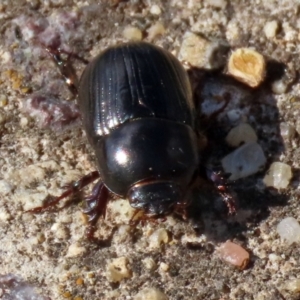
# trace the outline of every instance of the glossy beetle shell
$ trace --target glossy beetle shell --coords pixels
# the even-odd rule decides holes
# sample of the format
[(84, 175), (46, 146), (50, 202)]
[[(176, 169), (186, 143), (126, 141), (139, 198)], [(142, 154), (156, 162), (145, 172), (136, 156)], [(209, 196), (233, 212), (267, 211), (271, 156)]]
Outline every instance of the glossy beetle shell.
[[(147, 43), (139, 42), (126, 44), (108, 49), (95, 58), (86, 68), (80, 81), (79, 90), (79, 105), (88, 139), (94, 149), (98, 162), (98, 168), (102, 180), (106, 187), (114, 193), (129, 198), (132, 206), (144, 209), (148, 212), (161, 214), (167, 212), (171, 206), (181, 201), (198, 165), (198, 152), (195, 131), (194, 133), (195, 113), (190, 84), (186, 72), (177, 59), (171, 54), (163, 49)], [(167, 203), (161, 207), (160, 203)]]

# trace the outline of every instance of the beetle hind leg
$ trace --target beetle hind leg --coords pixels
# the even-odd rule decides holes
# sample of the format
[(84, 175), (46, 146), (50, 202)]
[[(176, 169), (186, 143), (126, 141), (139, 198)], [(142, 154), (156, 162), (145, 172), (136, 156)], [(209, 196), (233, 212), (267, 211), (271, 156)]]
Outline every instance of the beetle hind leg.
[(222, 175), (221, 171), (216, 171), (209, 168), (206, 168), (207, 177), (214, 185), (219, 192), (222, 197), (222, 199), (226, 205), (227, 206), (229, 215), (234, 215), (236, 212), (236, 202), (234, 198), (228, 190), (228, 183), (224, 175)]
[(85, 198), (86, 206), (85, 210), (84, 208), (82, 212), (88, 215), (88, 219), (89, 225), (87, 231), (87, 237), (90, 239), (94, 239), (95, 226), (100, 216), (106, 217), (105, 216), (107, 203), (108, 201), (108, 190), (105, 186), (101, 180), (97, 182), (92, 191), (91, 195)]

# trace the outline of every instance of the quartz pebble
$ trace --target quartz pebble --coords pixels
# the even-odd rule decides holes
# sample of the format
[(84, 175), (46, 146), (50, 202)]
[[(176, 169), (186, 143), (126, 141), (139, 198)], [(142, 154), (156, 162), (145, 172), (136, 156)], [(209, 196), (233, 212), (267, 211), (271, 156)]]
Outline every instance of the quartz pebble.
[(159, 290), (155, 288), (145, 288), (137, 294), (133, 299), (136, 300), (166, 300), (168, 299), (166, 295), (164, 294)]
[(286, 81), (287, 80), (281, 79), (278, 80), (273, 82), (271, 86), (272, 92), (279, 95), (282, 94), (284, 94), (286, 92), (288, 85)]
[(284, 240), (289, 244), (291, 244), (295, 242), (300, 242), (300, 226), (298, 222), (295, 218), (291, 217), (288, 217), (284, 219), (280, 221), (280, 222), (277, 226), (277, 233), (279, 234), (280, 238)]
[(218, 252), (221, 258), (222, 259), (228, 263), (229, 263), (237, 267), (242, 270), (246, 268), (249, 262), (250, 255), (249, 254), (243, 247), (230, 241), (226, 241), (225, 243), (221, 245), (218, 249)]
[(250, 142), (252, 143), (247, 143), (238, 148), (232, 152), (222, 159), (222, 165), (225, 172), (231, 174), (229, 180), (235, 180), (249, 176), (256, 173), (264, 166), (266, 162), (266, 158), (262, 149), (260, 145), (254, 142)]
[(227, 47), (218, 43), (219, 42), (213, 42), (206, 39), (191, 32), (186, 32), (183, 37), (182, 44), (179, 53), (179, 59), (185, 61), (193, 66), (200, 68), (213, 69), (221, 67), (224, 63), (224, 54), (226, 51)]
[(151, 249), (158, 248), (162, 245), (160, 244), (164, 244), (168, 243), (169, 240), (169, 236), (167, 230), (163, 228), (160, 228), (153, 232), (149, 238), (149, 246)]
[(243, 123), (231, 129), (226, 138), (226, 142), (231, 146), (233, 147), (237, 147), (241, 145), (243, 143), (252, 142), (256, 142), (257, 140), (257, 136), (254, 130), (250, 125), (246, 123)]
[(228, 73), (234, 77), (238, 80), (252, 87), (256, 87), (263, 81), (265, 74), (265, 70), (266, 66), (265, 61), (263, 56), (254, 50), (247, 48), (241, 48), (234, 51), (231, 55), (228, 62)]
[(276, 162), (272, 163), (268, 171), (263, 180), (264, 184), (269, 187), (273, 187), (277, 189), (282, 189), (286, 188), (289, 184), (292, 177), (292, 171), (290, 166), (284, 163), (280, 162)]
[(278, 29), (278, 22), (274, 20), (274, 21), (267, 22), (264, 27), (264, 32), (267, 38), (271, 39), (275, 37)]
[(127, 26), (123, 31), (123, 37), (129, 40), (138, 41), (142, 40), (142, 34), (141, 30), (136, 27), (131, 26)]
[(131, 271), (128, 266), (128, 259), (125, 257), (119, 257), (110, 262), (107, 266), (106, 271), (106, 275), (107, 279), (111, 282), (119, 282), (126, 278), (132, 277), (131, 276)]
[(281, 135), (284, 139), (289, 140), (293, 138), (295, 134), (295, 127), (288, 123), (284, 122), (283, 122), (281, 123), (280, 124), (280, 131)]
[(161, 14), (161, 10), (159, 6), (157, 5), (152, 5), (150, 9), (150, 13), (153, 15), (159, 15)]

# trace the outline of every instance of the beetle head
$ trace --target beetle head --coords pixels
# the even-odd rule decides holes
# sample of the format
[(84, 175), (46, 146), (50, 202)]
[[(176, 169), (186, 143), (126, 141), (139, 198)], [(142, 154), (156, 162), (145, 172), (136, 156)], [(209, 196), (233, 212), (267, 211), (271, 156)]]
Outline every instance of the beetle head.
[(130, 205), (134, 208), (144, 210), (147, 214), (156, 215), (165, 215), (173, 211), (175, 205), (180, 201), (182, 197), (182, 193), (181, 189), (179, 185), (173, 182), (167, 181), (145, 181), (147, 182), (138, 183), (133, 186), (128, 192), (127, 197), (130, 201)]

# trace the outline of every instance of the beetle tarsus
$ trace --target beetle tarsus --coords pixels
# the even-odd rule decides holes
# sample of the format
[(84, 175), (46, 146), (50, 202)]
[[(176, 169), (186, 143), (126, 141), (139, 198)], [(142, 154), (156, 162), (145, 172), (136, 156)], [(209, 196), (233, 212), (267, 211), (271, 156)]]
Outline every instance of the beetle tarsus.
[(48, 210), (55, 206), (62, 200), (71, 195), (75, 194), (95, 180), (100, 176), (98, 171), (94, 171), (86, 175), (79, 180), (73, 183), (69, 186), (68, 187), (66, 191), (64, 192), (59, 196), (55, 198), (51, 201), (39, 207), (34, 208), (26, 211), (29, 212), (38, 213), (47, 211)]
[(90, 196), (85, 199), (86, 203), (86, 207), (83, 211), (84, 213), (88, 215), (89, 219), (88, 218), (89, 225), (87, 231), (87, 235), (88, 239), (95, 239), (94, 237), (94, 233), (96, 229), (96, 224), (100, 216), (101, 216), (105, 217), (106, 209), (108, 198), (108, 190), (105, 186), (102, 181), (99, 181), (93, 188), (91, 196)]

